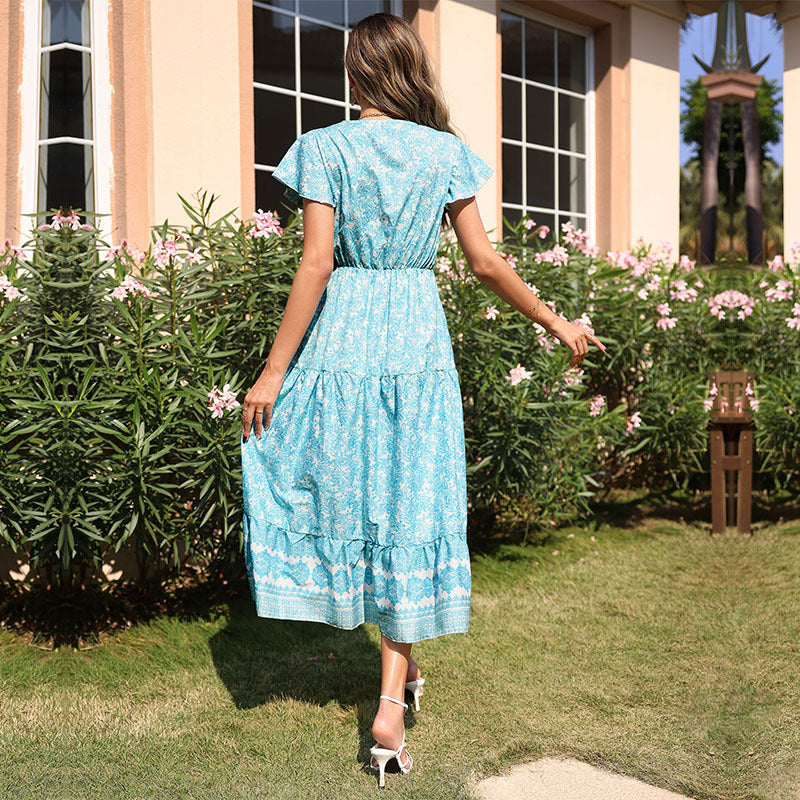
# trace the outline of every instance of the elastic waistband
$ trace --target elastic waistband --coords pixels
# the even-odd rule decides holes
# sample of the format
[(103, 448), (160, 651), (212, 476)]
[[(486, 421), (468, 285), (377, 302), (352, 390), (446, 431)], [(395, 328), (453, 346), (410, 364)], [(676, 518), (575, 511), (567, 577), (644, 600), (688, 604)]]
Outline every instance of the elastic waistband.
[(394, 267), (370, 266), (351, 264), (334, 264), (334, 270), (339, 269), (351, 269), (370, 270), (391, 271), (395, 271), (407, 269), (430, 270), (434, 269), (435, 265), (435, 261), (427, 265), (403, 265)]

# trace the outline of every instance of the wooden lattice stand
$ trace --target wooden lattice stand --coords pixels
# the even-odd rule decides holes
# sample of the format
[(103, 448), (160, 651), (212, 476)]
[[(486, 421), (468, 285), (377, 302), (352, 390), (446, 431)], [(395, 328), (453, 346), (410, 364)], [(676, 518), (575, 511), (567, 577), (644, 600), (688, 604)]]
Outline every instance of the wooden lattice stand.
[(749, 386), (752, 390), (754, 375), (748, 370), (734, 371), (711, 370), (709, 374), (710, 384), (710, 395), (713, 399), (710, 421), (710, 450), (712, 506), (712, 533), (723, 532), (727, 526), (735, 523), (740, 532), (751, 533), (753, 449), (753, 422), (749, 394), (745, 390)]

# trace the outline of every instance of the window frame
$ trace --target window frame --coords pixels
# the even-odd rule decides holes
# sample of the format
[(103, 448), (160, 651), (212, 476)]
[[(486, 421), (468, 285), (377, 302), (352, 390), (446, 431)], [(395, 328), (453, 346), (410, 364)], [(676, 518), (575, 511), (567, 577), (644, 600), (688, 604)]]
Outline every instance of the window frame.
[[(340, 101), (311, 93), (302, 91), (300, 60), (300, 19), (344, 32), (344, 48), (346, 48), (349, 40), (349, 30), (346, 26), (299, 13), (299, 0), (295, 0), (294, 12), (273, 5), (267, 0), (251, 0), (251, 14), (253, 7), (263, 8), (275, 13), (286, 15), (294, 20), (294, 46), (295, 50), (294, 67), (295, 88), (289, 89), (256, 81), (253, 75), (252, 88), (294, 98), (295, 104), (295, 136), (299, 137), (301, 129), (301, 104), (304, 99), (344, 109), (346, 121), (351, 119), (350, 105), (355, 105), (351, 100), (349, 82), (344, 74), (344, 100)], [(254, 160), (254, 173), (263, 172), (269, 175), (277, 168), (277, 164), (272, 165), (260, 163)], [(402, 16), (402, 0), (390, 0), (390, 12)], [(349, 0), (344, 0), (345, 8), (345, 19), (348, 19)]]
[[(92, 158), (92, 214), (110, 213), (111, 187), (113, 160), (111, 149), (111, 107), (110, 56), (108, 43), (109, 27), (109, 0), (87, 0), (89, 16), (89, 46), (66, 43), (43, 45), (43, 10), (45, 0), (26, 3), (23, 26), (22, 80), (20, 86), (21, 124), (20, 178), (21, 194), (20, 233), (26, 237), (35, 223), (27, 214), (39, 211), (39, 170), (41, 146), (65, 142), (91, 146)], [(70, 49), (89, 53), (90, 69), (90, 94), (92, 129), (92, 138), (60, 137), (41, 137), (41, 68), (43, 51)], [(87, 222), (96, 225), (102, 237), (108, 238), (113, 224), (110, 215), (97, 218), (87, 218)], [(41, 225), (47, 217), (37, 220)]]
[[(565, 214), (559, 207), (559, 154), (585, 158), (585, 225), (581, 226), (589, 235), (592, 242), (596, 236), (596, 161), (595, 132), (596, 126), (595, 103), (596, 89), (594, 79), (595, 55), (594, 29), (540, 10), (528, 7), (512, 0), (502, 0), (498, 5), (497, 22), (502, 48), (502, 36), (500, 25), (500, 16), (503, 11), (584, 37), (586, 41), (585, 52), (585, 80), (586, 90), (584, 94), (506, 74), (500, 66), (498, 87), (502, 87), (502, 80), (508, 80), (528, 86), (538, 86), (554, 93), (584, 98), (585, 155), (559, 148), (559, 123), (558, 114), (554, 114), (553, 147), (530, 143), (526, 139), (526, 91), (521, 91), (521, 140), (507, 138), (500, 134), (500, 154), (504, 143), (523, 148), (522, 203), (507, 202), (500, 196), (500, 224), (503, 229), (502, 217), (506, 208), (518, 210), (524, 215), (538, 213), (552, 215), (559, 230), (552, 232), (560, 237), (561, 233), (560, 226), (568, 216), (579, 215), (573, 210)], [(554, 209), (527, 204), (527, 176), (526, 155), (529, 150), (538, 150), (554, 154)], [(502, 89), (499, 88), (498, 102), (502, 108)], [(500, 160), (500, 176), (502, 188), (502, 154)]]

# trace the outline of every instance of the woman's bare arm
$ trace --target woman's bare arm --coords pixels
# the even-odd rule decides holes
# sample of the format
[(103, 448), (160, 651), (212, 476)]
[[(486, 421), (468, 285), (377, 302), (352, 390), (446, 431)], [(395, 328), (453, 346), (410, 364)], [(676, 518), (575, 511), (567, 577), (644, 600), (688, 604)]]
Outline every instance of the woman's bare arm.
[(478, 279), (496, 294), (529, 319), (538, 323), (569, 347), (572, 352), (570, 367), (578, 366), (588, 352), (588, 342), (592, 342), (605, 352), (606, 348), (598, 339), (582, 328), (561, 318), (546, 306), (528, 287), (522, 279), (502, 256), (495, 251), (485, 232), (475, 198), (471, 197), (450, 203), (450, 212), (455, 232), (468, 263)]
[(303, 199), (303, 253), (290, 290), (283, 316), (261, 375), (245, 397), (242, 414), (242, 435), (246, 442), (255, 418), (256, 437), (260, 439), (262, 431), (262, 419), (266, 414), (266, 428), (270, 424), (273, 405), (279, 392), (289, 365), (308, 327), (333, 270), (334, 238), (334, 207), (324, 203)]

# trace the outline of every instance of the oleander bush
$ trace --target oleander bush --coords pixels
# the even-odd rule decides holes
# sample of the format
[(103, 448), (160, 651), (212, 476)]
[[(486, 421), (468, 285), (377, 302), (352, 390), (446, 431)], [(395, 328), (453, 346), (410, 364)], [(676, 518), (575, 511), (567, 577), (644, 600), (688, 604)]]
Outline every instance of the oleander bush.
[[(109, 576), (108, 556), (124, 548), (135, 555), (142, 584), (157, 588), (188, 561), (220, 576), (241, 572), (240, 400), (260, 372), (280, 321), (302, 250), (302, 215), (258, 212), (252, 221), (211, 214), (215, 198), (203, 194), (183, 203), (190, 223), (155, 227), (147, 253), (103, 240), (97, 227), (61, 211), (32, 229), (29, 240), (17, 247), (6, 241), (0, 262), (0, 542), (30, 557), (31, 566), (45, 573), (47, 582), (67, 595)], [(593, 345), (581, 368), (568, 369), (569, 350), (490, 292), (469, 271), (453, 235), (443, 237), (436, 269), (462, 387), (470, 506), (477, 519), (503, 511), (540, 530), (591, 511), (591, 501), (616, 486), (664, 489), (707, 486), (708, 369), (750, 367), (757, 376), (753, 393), (762, 481), (786, 489), (796, 481), (800, 442), (798, 245), (786, 263), (778, 258), (762, 270), (708, 269), (639, 240), (631, 251), (600, 254), (581, 231), (566, 223), (556, 244), (544, 227), (525, 217), (499, 250), (527, 284), (561, 315), (596, 332), (609, 349), (604, 355)]]

